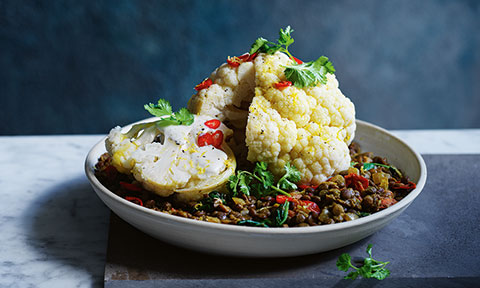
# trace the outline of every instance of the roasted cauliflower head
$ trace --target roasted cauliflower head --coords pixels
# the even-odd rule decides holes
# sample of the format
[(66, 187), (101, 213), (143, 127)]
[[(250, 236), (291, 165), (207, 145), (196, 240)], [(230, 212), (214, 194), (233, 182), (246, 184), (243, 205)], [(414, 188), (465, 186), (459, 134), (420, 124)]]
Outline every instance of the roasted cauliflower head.
[[(190, 99), (188, 107), (192, 113), (217, 117), (233, 130), (236, 137), (232, 138), (235, 153), (239, 164), (245, 158), (252, 163), (259, 161), (267, 162), (272, 173), (277, 176), (282, 175), (285, 164), (290, 161), (302, 174), (301, 183), (315, 185), (325, 180), (334, 173), (349, 168), (350, 158), (348, 146), (354, 138), (355, 130), (355, 109), (353, 103), (341, 93), (335, 74), (329, 73), (325, 75), (325, 81), (317, 83), (313, 86), (298, 88), (287, 80), (284, 68), (295, 63), (290, 57), (281, 52), (276, 52), (271, 55), (263, 53), (244, 59), (237, 67), (227, 62), (215, 70), (210, 77), (212, 85), (199, 91)], [(289, 83), (289, 85), (278, 85), (283, 83)]]
[(235, 172), (236, 162), (232, 151), (224, 140), (231, 137), (232, 131), (217, 119), (203, 115), (195, 115), (192, 125), (178, 125), (162, 126), (155, 123), (158, 118), (152, 121), (135, 125), (128, 131), (124, 133), (120, 127), (116, 127), (111, 130), (106, 140), (106, 148), (112, 159), (112, 163), (117, 170), (123, 173), (132, 174), (135, 178), (144, 188), (161, 196), (169, 196), (175, 193), (177, 198), (187, 201), (201, 199), (203, 195), (215, 190), (221, 190), (228, 179)]

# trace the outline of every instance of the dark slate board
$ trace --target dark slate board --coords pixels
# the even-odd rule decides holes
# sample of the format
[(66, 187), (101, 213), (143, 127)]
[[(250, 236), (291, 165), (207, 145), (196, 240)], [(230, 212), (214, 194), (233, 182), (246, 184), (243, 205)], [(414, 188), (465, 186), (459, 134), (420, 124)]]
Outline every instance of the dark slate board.
[[(479, 223), (480, 213), (478, 206), (480, 202), (480, 155), (424, 155), (428, 171), (428, 179), (424, 190), (405, 212), (386, 227), (373, 235), (354, 244), (333, 251), (307, 256), (269, 259), (224, 257), (204, 254), (176, 247), (152, 238), (139, 231), (112, 214), (105, 272), (105, 287), (271, 287), (371, 287), (377, 285), (384, 287), (480, 287), (480, 227)], [(366, 245), (373, 243), (373, 254), (376, 259), (392, 262), (388, 265), (392, 276), (381, 282), (373, 279), (343, 280), (344, 272), (337, 271), (335, 264), (336, 260), (342, 253), (347, 252), (354, 257), (364, 257)]]

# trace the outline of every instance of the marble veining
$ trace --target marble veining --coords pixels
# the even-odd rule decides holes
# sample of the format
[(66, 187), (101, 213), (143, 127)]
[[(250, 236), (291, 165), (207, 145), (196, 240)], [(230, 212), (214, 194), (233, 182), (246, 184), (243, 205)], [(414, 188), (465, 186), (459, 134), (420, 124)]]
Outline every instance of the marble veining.
[(83, 163), (88, 150), (102, 137), (98, 136), (60, 136), (56, 137), (0, 137), (0, 155), (2, 186), (1, 192), (2, 198), (0, 212), (0, 266), (0, 287), (89, 287), (102, 285), (108, 228), (109, 211), (92, 191), (83, 171)]
[[(97, 197), (90, 187), (83, 170), (84, 159), (90, 148), (103, 137), (98, 135), (82, 136), (28, 136), (0, 137), (0, 195), (2, 199), (0, 205), (0, 287), (102, 287), (107, 242), (109, 211)], [(480, 129), (464, 130), (422, 130), (418, 131), (404, 130), (392, 131), (398, 136), (414, 147), (418, 152), (430, 154), (480, 153)]]

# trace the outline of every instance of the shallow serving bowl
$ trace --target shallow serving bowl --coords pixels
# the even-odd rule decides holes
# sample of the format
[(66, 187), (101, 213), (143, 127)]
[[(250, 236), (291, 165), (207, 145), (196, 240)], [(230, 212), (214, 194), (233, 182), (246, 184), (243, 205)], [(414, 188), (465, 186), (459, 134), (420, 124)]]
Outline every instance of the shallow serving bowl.
[(225, 255), (271, 257), (306, 255), (334, 249), (353, 243), (366, 237), (381, 229), (404, 211), (421, 192), (426, 180), (427, 174), (425, 163), (421, 156), (407, 144), (387, 131), (379, 127), (357, 119), (357, 127), (355, 141), (361, 145), (362, 151), (370, 151), (380, 156), (386, 157), (390, 163), (405, 172), (417, 186), (410, 194), (393, 206), (374, 214), (352, 221), (328, 225), (308, 227), (276, 228), (250, 227), (204, 222), (172, 215), (152, 210), (132, 203), (116, 195), (103, 186), (94, 175), (94, 167), (100, 155), (105, 152), (104, 139), (95, 145), (87, 156), (85, 164), (86, 174), (94, 190), (104, 203), (116, 214), (124, 220), (142, 231), (156, 238), (172, 244), (200, 251)]

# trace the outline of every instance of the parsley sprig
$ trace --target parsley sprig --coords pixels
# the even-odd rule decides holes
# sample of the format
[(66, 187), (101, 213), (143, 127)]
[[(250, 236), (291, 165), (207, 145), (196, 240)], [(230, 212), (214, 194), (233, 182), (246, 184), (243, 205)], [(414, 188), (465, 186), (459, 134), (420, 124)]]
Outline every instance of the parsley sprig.
[(285, 164), (285, 173), (279, 180), (275, 186), (274, 177), (270, 171), (268, 171), (268, 164), (264, 162), (257, 162), (253, 172), (242, 170), (237, 171), (236, 174), (230, 177), (227, 186), (234, 197), (240, 193), (247, 195), (254, 195), (260, 197), (272, 194), (283, 194), (289, 196), (291, 196), (287, 191), (293, 190), (297, 188), (296, 182), (298, 182), (301, 178), (301, 174), (294, 166), (289, 163)]
[(276, 43), (261, 37), (256, 39), (257, 40), (253, 43), (249, 52), (250, 54), (259, 53), (273, 54), (278, 51), (286, 53), (296, 64), (291, 65), (286, 67), (284, 72), (288, 81), (292, 82), (294, 86), (300, 88), (316, 86), (319, 83), (325, 84), (327, 80), (326, 75), (328, 73), (336, 73), (332, 63), (327, 57), (323, 56), (314, 61), (298, 64), (295, 58), (288, 50), (289, 46), (295, 42), (291, 35), (294, 30), (289, 26), (284, 29), (286, 30), (280, 29), (279, 38)]
[(280, 51), (285, 53), (292, 59), (294, 59), (288, 50), (288, 48), (294, 41), (290, 34), (294, 31), (289, 25), (284, 29), (286, 30), (280, 29), (279, 38), (276, 43), (267, 40), (261, 37), (257, 38), (255, 42), (252, 45), (249, 54), (252, 55), (255, 53), (266, 53), (270, 55), (274, 54), (275, 52)]
[(336, 265), (339, 270), (347, 272), (352, 268), (355, 270), (351, 272), (343, 279), (355, 279), (359, 276), (366, 278), (374, 278), (380, 280), (384, 279), (390, 275), (390, 271), (384, 267), (390, 262), (384, 262), (373, 259), (372, 254), (372, 244), (369, 244), (366, 251), (369, 256), (370, 257), (364, 258), (363, 265), (359, 267), (354, 266), (351, 262), (351, 256), (347, 253), (342, 254), (337, 261)]
[[(157, 104), (148, 103), (150, 104), (144, 104), (144, 108), (153, 115), (157, 117), (161, 117), (161, 120), (156, 121), (156, 125), (162, 127), (172, 125), (191, 125), (194, 121), (194, 115), (185, 108), (181, 108), (178, 112), (173, 113), (172, 108), (170, 104), (167, 100), (163, 99), (159, 99)], [(170, 117), (164, 117), (168, 115)]]
[(287, 66), (284, 72), (287, 80), (292, 82), (296, 87), (301, 88), (312, 86), (314, 86), (318, 83), (326, 84), (327, 80), (326, 75), (328, 73), (334, 74), (335, 70), (332, 63), (324, 56), (320, 56), (317, 60), (300, 64), (295, 65)]

